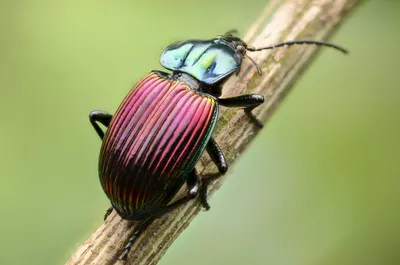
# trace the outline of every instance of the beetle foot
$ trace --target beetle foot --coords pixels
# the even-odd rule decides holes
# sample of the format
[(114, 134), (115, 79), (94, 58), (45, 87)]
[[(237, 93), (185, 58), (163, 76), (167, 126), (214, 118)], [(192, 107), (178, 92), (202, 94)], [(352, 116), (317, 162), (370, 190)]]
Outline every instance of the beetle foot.
[[(133, 235), (129, 240), (127, 244), (124, 248), (124, 250), (119, 259), (119, 260), (126, 261), (127, 261), (128, 255), (132, 246), (140, 235), (142, 231), (141, 225), (144, 225), (142, 224), (138, 224), (139, 227), (137, 229), (133, 234)], [(144, 223), (145, 225), (146, 227), (146, 223)]]
[(199, 196), (200, 200), (200, 202), (205, 211), (208, 211), (210, 208), (210, 206), (207, 199), (207, 186), (209, 185), (205, 185), (203, 184), (201, 188)]
[(261, 121), (252, 113), (252, 109), (254, 108), (245, 108), (244, 110), (246, 115), (250, 118), (251, 121), (258, 129), (262, 129), (263, 127), (263, 125)]
[(218, 172), (219, 173), (206, 174), (208, 175), (203, 176), (201, 180), (202, 182), (199, 193), (199, 196), (200, 202), (203, 208), (207, 211), (210, 209), (210, 205), (209, 205), (207, 197), (208, 187), (212, 181), (213, 181), (221, 177), (222, 174)]
[(129, 250), (125, 249), (120, 258), (118, 259), (125, 262), (126, 262), (128, 257)]

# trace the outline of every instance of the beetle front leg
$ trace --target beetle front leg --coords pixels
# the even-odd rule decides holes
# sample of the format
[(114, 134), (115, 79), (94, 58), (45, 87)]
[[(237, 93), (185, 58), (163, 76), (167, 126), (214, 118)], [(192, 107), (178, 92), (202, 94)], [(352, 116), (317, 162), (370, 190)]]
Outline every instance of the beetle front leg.
[(109, 113), (104, 111), (98, 110), (94, 110), (89, 114), (89, 118), (91, 123), (99, 136), (102, 140), (104, 137), (104, 132), (101, 128), (97, 123), (98, 122), (99, 122), (105, 126), (108, 127), (112, 118), (112, 115)]
[(218, 104), (219, 102), (222, 106), (231, 107), (239, 107), (244, 108), (244, 110), (246, 114), (257, 127), (261, 128), (264, 126), (263, 125), (259, 119), (251, 112), (252, 110), (260, 105), (264, 102), (264, 96), (259, 94), (246, 94), (248, 95), (236, 96), (238, 97), (224, 98), (218, 98)]

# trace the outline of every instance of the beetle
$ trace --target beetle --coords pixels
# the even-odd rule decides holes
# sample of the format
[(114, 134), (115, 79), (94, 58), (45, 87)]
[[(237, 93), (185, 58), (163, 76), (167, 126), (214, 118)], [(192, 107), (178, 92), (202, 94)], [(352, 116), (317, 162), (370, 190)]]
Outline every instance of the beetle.
[[(248, 45), (231, 31), (209, 40), (189, 40), (173, 43), (164, 50), (160, 58), (161, 65), (172, 72), (153, 71), (141, 79), (130, 91), (122, 102), (114, 115), (100, 110), (92, 111), (89, 116), (90, 121), (102, 141), (98, 169), (100, 183), (112, 206), (107, 210), (105, 218), (114, 210), (124, 219), (139, 222), (123, 252), (122, 259), (126, 259), (132, 245), (146, 227), (156, 218), (176, 208), (199, 194), (203, 208), (210, 209), (206, 196), (208, 182), (227, 172), (228, 167), (224, 154), (212, 136), (218, 118), (219, 106), (243, 108), (246, 114), (257, 127), (262, 128), (261, 122), (252, 114), (252, 110), (264, 102), (264, 95), (250, 94), (227, 98), (220, 98), (222, 85), (233, 74), (239, 72), (244, 58), (248, 57), (256, 67), (261, 76), (261, 69), (246, 53), (299, 44), (312, 44), (331, 47), (346, 53), (345, 49), (330, 43), (308, 40), (289, 41), (259, 48)], [(196, 172), (195, 165), (205, 149), (217, 166), (218, 172), (206, 178), (203, 176), (201, 181)], [(178, 191), (186, 182), (188, 195), (178, 201), (170, 203)], [(105, 133), (99, 123), (108, 128)]]

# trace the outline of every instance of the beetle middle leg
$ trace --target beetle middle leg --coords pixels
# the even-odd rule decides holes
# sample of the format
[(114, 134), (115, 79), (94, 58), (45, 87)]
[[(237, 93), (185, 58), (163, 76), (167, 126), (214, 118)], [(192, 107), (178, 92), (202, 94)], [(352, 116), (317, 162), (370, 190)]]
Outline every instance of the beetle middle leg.
[(105, 126), (108, 127), (112, 118), (112, 116), (110, 113), (103, 111), (99, 110), (95, 110), (91, 112), (90, 111), (89, 117), (90, 121), (100, 138), (103, 139), (105, 134), (104, 132), (98, 124), (97, 122), (99, 122)]
[(207, 210), (211, 209), (207, 199), (207, 193), (209, 184), (223, 175), (227, 172), (228, 168), (227, 162), (223, 153), (221, 149), (213, 138), (210, 138), (208, 143), (206, 149), (209, 155), (212, 160), (217, 166), (219, 172), (209, 174), (202, 176), (202, 184), (200, 188), (199, 194), (201, 205)]
[(218, 103), (219, 103), (224, 106), (229, 107), (243, 107), (246, 114), (257, 127), (261, 128), (264, 126), (263, 125), (259, 119), (252, 113), (252, 110), (260, 105), (264, 102), (264, 96), (259, 94), (246, 94), (248, 95), (244, 95), (228, 98), (218, 98)]
[(225, 174), (227, 172), (228, 168), (226, 160), (222, 150), (221, 149), (213, 138), (211, 137), (206, 147), (207, 152), (212, 160), (217, 166), (219, 171), (221, 174)]

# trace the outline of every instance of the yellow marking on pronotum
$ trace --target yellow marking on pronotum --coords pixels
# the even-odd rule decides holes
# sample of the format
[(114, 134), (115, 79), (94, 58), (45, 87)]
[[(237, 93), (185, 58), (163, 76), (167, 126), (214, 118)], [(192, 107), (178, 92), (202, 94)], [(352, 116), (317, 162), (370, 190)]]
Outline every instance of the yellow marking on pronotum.
[(203, 57), (199, 63), (201, 66), (202, 67), (206, 69), (209, 68), (214, 61), (216, 56), (215, 54), (209, 54), (211, 55), (203, 56)]

